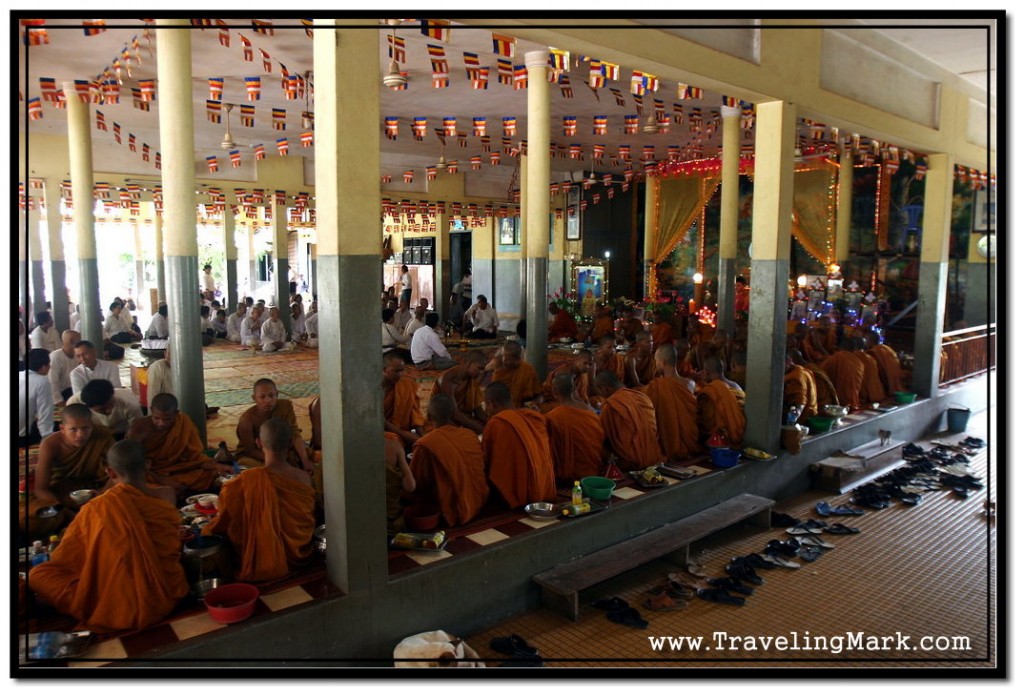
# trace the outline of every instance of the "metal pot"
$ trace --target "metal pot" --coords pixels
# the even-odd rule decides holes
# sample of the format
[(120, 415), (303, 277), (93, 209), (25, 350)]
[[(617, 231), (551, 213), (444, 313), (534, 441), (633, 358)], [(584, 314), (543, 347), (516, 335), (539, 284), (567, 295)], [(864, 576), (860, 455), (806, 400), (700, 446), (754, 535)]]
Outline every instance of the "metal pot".
[(326, 554), (326, 530), (325, 532), (326, 525), (321, 525), (314, 530), (314, 544), (317, 551)]

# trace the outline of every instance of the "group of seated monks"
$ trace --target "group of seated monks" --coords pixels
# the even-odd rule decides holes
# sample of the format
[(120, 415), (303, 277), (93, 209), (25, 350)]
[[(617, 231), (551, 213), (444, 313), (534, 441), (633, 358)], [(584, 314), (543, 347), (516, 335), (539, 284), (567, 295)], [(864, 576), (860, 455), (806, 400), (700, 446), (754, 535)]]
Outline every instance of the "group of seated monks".
[[(277, 398), (276, 384), (264, 378), (254, 384), (253, 405), (239, 420), (239, 462), (249, 467), (225, 481), (219, 477), (235, 473), (233, 464), (214, 461), (205, 452), (197, 430), (170, 393), (160, 393), (152, 399), (149, 415), (135, 421), (122, 441), (116, 442), (108, 429), (94, 423), (87, 406), (72, 403), (63, 410), (60, 429), (41, 442), (32, 494), (23, 515), (26, 538), (39, 538), (66, 526), (51, 559), (30, 569), (27, 586), (38, 600), (76, 619), (81, 626), (100, 633), (143, 628), (165, 617), (188, 592), (185, 569), (181, 562), (181, 506), (192, 493), (219, 492), (217, 513), (201, 532), (223, 536), (235, 581), (268, 582), (284, 578), (312, 559), (314, 530), (322, 515), (322, 491), (289, 401)], [(95, 496), (80, 505), (69, 494), (85, 488)], [(37, 517), (35, 513), (50, 506), (61, 506), (59, 517)]]

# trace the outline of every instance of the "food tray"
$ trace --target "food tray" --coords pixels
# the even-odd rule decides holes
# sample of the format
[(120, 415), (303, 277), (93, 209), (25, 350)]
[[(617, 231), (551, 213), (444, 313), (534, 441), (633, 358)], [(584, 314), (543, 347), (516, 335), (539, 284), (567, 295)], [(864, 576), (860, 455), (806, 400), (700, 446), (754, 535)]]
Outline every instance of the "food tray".
[(677, 479), (684, 480), (695, 477), (697, 473), (688, 468), (676, 468), (670, 465), (662, 464), (657, 467), (658, 471), (664, 475)]
[[(396, 545), (393, 537), (389, 543), (390, 549), (403, 551), (418, 552), (433, 554), (437, 554), (444, 551), (450, 540), (450, 537), (446, 535), (444, 541), (435, 549), (419, 547), (410, 547), (402, 545)], [(404, 533), (425, 540), (433, 537), (435, 533), (425, 533), (403, 532)]]
[(772, 455), (768, 453), (763, 453), (769, 455), (766, 457), (760, 457), (751, 455), (746, 452), (746, 449), (741, 450), (741, 457), (748, 460), (753, 461), (766, 463), (774, 461), (778, 458), (777, 455)]
[[(591, 508), (588, 512), (576, 514), (562, 514), (561, 517), (566, 518), (577, 518), (605, 510), (609, 507), (610, 503), (603, 501), (596, 501), (588, 498), (584, 498), (583, 501), (589, 503)], [(568, 504), (562, 507), (563, 511), (568, 505)]]
[(669, 485), (668, 481), (664, 479), (659, 482), (652, 482), (646, 481), (643, 477), (643, 471), (629, 471), (628, 473), (631, 478), (633, 478), (636, 484), (644, 488), (660, 488)]

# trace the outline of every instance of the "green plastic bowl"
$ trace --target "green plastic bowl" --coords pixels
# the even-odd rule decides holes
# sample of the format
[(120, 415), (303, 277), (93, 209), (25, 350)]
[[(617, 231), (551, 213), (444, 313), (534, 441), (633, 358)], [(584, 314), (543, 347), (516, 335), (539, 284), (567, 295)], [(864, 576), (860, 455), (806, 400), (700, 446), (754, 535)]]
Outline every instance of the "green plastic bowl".
[(584, 496), (594, 500), (604, 501), (609, 499), (616, 485), (614, 481), (606, 477), (594, 476), (584, 477), (581, 481), (581, 485)]
[(897, 392), (893, 395), (897, 403), (908, 404), (914, 402), (916, 398), (916, 393), (910, 392)]
[(825, 433), (832, 429), (836, 418), (825, 416), (812, 416), (807, 419), (807, 424), (811, 431), (817, 433)]

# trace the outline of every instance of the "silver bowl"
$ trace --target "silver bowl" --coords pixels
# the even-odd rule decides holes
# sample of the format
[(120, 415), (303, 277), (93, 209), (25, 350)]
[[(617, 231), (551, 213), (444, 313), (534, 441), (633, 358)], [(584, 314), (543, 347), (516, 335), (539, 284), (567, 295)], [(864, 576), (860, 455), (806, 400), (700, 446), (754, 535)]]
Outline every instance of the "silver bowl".
[(201, 598), (205, 596), (210, 591), (225, 583), (221, 578), (208, 578), (194, 583), (191, 588), (192, 592), (196, 597)]
[(524, 509), (529, 516), (534, 519), (544, 521), (558, 518), (561, 514), (561, 507), (549, 502), (537, 502), (526, 505)]
[(90, 489), (82, 489), (73, 491), (68, 496), (79, 506), (83, 505), (93, 497), (93, 491)]
[(840, 405), (836, 405), (828, 405), (824, 406), (826, 414), (832, 417), (839, 418), (848, 415), (849, 411), (847, 407)]
[(187, 556), (198, 558), (205, 558), (216, 554), (222, 547), (224, 542), (224, 538), (218, 535), (200, 536), (186, 542), (183, 547), (183, 553)]
[(321, 553), (326, 553), (326, 530), (325, 532), (326, 525), (319, 525), (314, 532), (314, 538), (315, 542), (314, 545), (317, 551)]

